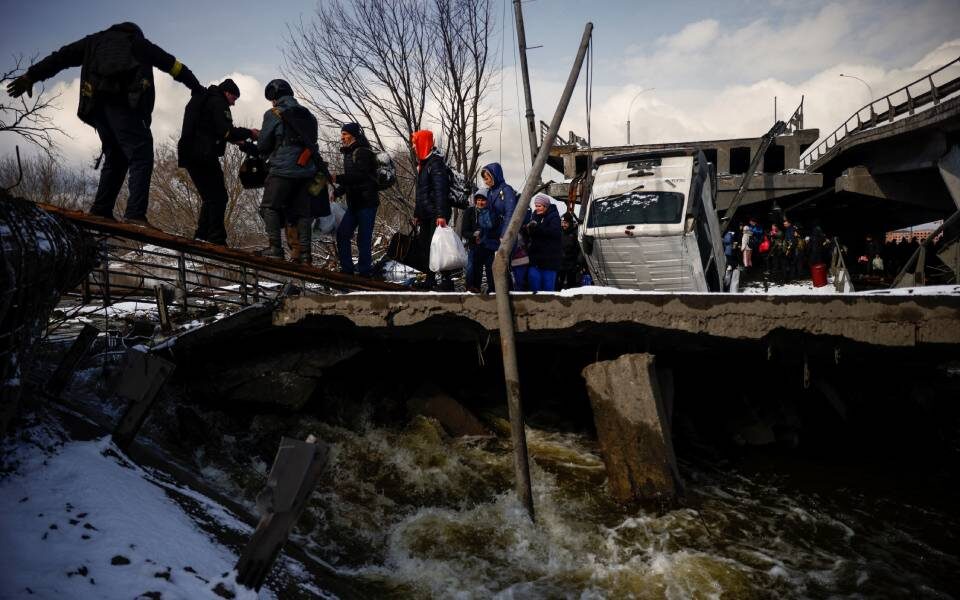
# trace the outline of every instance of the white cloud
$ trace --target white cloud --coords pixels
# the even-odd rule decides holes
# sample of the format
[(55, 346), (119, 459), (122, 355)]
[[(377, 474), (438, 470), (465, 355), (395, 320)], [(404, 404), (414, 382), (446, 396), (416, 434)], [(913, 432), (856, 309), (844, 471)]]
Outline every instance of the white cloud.
[(718, 37), (720, 30), (720, 24), (715, 20), (709, 19), (692, 23), (687, 25), (677, 34), (660, 39), (670, 50), (678, 52), (687, 52), (701, 49), (713, 41)]

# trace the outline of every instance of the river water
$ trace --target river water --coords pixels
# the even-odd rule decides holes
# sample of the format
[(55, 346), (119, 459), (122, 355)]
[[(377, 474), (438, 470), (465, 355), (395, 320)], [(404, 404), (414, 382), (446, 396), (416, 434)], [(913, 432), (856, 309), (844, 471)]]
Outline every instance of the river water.
[[(512, 462), (508, 437), (450, 439), (435, 421), (417, 417), (401, 428), (371, 425), (362, 419), (352, 428), (299, 418), (291, 435), (314, 433), (331, 446), (330, 468), (299, 527), (300, 541), (367, 596), (406, 598), (655, 598), (914, 597), (948, 598), (960, 591), (957, 494), (947, 486), (950, 478), (937, 471), (896, 475), (851, 464), (831, 467), (763, 454), (692, 460), (680, 455), (686, 494), (681, 506), (665, 511), (615, 505), (605, 495), (605, 472), (595, 441), (586, 435), (529, 430), (536, 523), (529, 520), (512, 493)], [(250, 431), (274, 430), (273, 417), (256, 417)]]

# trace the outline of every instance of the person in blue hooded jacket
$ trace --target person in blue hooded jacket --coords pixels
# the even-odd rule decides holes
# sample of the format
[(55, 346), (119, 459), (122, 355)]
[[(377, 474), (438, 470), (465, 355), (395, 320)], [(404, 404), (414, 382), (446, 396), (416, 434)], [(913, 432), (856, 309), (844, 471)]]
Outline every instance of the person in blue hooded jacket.
[(529, 241), (527, 251), (530, 262), (528, 270), (528, 285), (530, 291), (556, 291), (557, 274), (561, 267), (563, 255), (562, 242), (562, 232), (559, 212), (547, 194), (539, 193), (534, 198), (534, 213), (530, 221), (525, 227), (526, 234)]
[[(515, 190), (505, 181), (502, 168), (499, 163), (494, 162), (487, 165), (481, 170), (481, 178), (488, 189), (487, 194), (489, 208), (500, 224), (497, 238), (502, 240), (517, 205), (518, 196)], [(520, 244), (518, 235), (518, 241), (511, 256), (511, 266), (513, 273), (514, 289), (521, 291), (526, 289), (526, 274), (528, 259)]]

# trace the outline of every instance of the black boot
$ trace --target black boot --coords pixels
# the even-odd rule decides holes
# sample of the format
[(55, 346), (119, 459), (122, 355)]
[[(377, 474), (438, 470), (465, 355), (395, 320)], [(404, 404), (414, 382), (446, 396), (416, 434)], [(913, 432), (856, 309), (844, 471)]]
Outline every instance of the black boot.
[(301, 264), (312, 265), (312, 218), (302, 218), (298, 220), (297, 229), (300, 247), (300, 252), (299, 261)]
[(261, 207), (260, 213), (263, 220), (269, 244), (268, 248), (263, 249), (255, 252), (255, 254), (266, 257), (283, 258), (282, 238), (281, 237), (282, 219), (280, 215), (277, 211), (267, 208)]

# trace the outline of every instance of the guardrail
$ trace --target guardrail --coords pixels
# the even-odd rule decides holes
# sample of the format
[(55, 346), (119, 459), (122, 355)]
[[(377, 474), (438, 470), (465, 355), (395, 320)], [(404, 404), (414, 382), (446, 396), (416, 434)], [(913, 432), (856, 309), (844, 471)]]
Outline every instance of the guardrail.
[[(811, 147), (801, 159), (800, 168), (807, 169), (824, 156), (842, 140), (848, 136), (877, 126), (881, 124), (895, 121), (898, 117), (905, 114), (912, 115), (918, 110), (938, 105), (944, 98), (960, 90), (960, 73), (941, 83), (935, 83), (934, 78), (944, 76), (946, 71), (953, 69), (960, 71), (960, 56), (934, 71), (862, 107), (816, 146)], [(923, 86), (922, 91), (916, 88)]]

